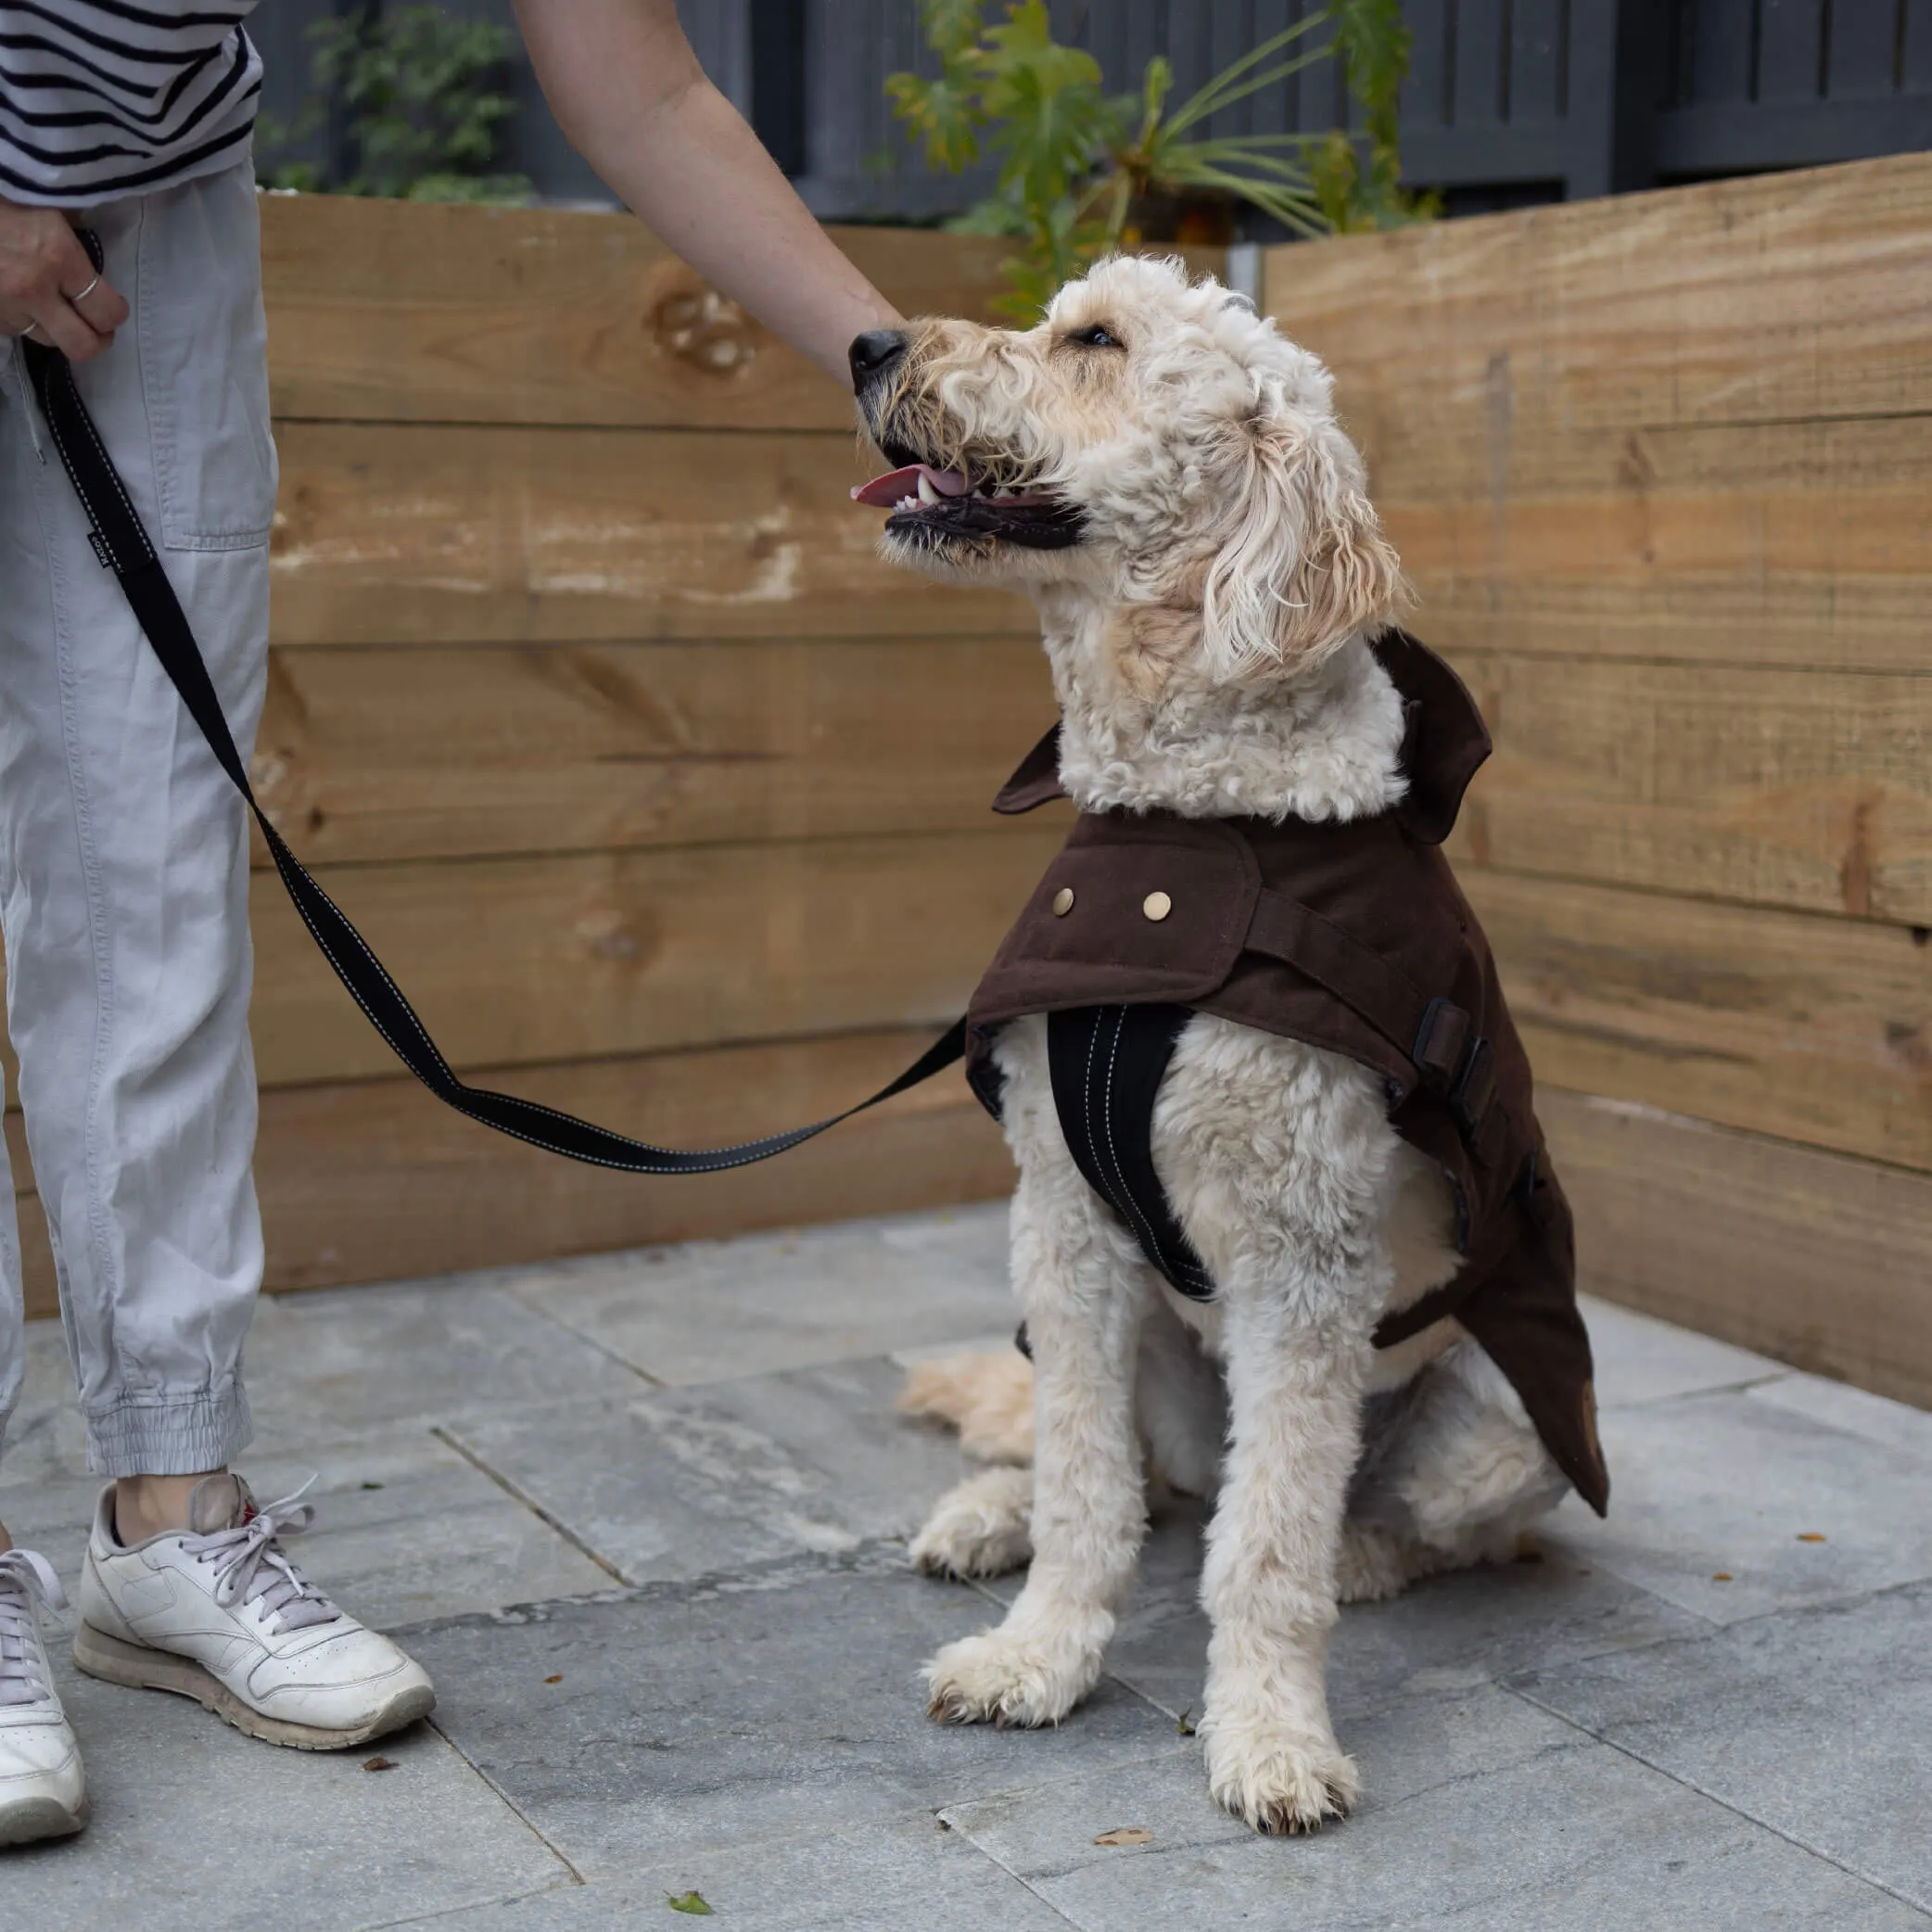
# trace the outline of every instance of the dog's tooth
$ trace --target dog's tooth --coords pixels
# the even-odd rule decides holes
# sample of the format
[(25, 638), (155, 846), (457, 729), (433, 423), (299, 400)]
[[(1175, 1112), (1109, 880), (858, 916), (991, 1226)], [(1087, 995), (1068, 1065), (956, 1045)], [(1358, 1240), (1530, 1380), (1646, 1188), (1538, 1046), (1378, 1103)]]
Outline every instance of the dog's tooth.
[(926, 472), (922, 468), (917, 478), (918, 502), (922, 504), (935, 504), (942, 501), (941, 493), (934, 487)]
[(919, 502), (916, 497), (908, 495), (899, 499), (895, 508), (901, 512), (912, 511), (919, 507)]

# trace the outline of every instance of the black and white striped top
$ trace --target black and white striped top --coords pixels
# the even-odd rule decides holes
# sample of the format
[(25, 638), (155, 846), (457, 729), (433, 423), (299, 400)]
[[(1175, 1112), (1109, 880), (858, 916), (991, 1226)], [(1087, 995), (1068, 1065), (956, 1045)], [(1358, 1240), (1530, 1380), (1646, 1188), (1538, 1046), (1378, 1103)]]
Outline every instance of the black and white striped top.
[(247, 155), (261, 84), (261, 58), (240, 24), (256, 0), (0, 0), (0, 197), (42, 205), (83, 206), (163, 187), (232, 164)]

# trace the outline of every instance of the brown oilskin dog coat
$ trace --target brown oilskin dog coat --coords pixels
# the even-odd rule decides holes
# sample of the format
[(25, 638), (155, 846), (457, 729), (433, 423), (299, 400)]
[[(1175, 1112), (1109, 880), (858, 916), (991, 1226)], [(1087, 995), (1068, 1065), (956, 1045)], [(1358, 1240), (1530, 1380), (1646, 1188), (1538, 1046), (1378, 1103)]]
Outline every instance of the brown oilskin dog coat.
[[(1389, 813), (1350, 823), (1184, 818), (1168, 812), (1082, 814), (974, 993), (968, 1014), (969, 1078), (997, 1116), (999, 1079), (990, 1051), (999, 1026), (1024, 1014), (1048, 1014), (1056, 1098), (1075, 1161), (1136, 1233), (1150, 1259), (1181, 1292), (1206, 1299), (1214, 1284), (1172, 1216), (1148, 1153), (1153, 1097), (1179, 1025), (1202, 1011), (1344, 1055), (1382, 1075), (1396, 1131), (1443, 1169), (1454, 1189), (1462, 1266), (1454, 1280), (1383, 1320), (1374, 1340), (1387, 1347), (1453, 1313), (1511, 1380), (1551, 1455), (1590, 1506), (1604, 1513), (1609, 1487), (1595, 1429), (1590, 1344), (1575, 1299), (1571, 1218), (1533, 1114), (1531, 1070), (1498, 984), (1489, 946), (1442, 852), (1468, 783), (1492, 747), (1478, 708), (1453, 669), (1399, 630), (1374, 646), (1405, 704), (1407, 797)], [(1021, 813), (1060, 795), (1057, 726), (999, 794), (995, 809)], [(1133, 1056), (1119, 1050), (1138, 1036), (1141, 1081), (1134, 1096)]]

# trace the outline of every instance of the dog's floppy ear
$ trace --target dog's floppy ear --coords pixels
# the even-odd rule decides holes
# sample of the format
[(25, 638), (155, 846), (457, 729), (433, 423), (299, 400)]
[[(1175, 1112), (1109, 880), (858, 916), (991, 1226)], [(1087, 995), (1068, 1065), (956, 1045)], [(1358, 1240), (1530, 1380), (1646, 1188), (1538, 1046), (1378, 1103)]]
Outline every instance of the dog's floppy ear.
[(1284, 411), (1264, 409), (1236, 427), (1237, 502), (1209, 568), (1203, 592), (1203, 646), (1211, 667), (1219, 677), (1233, 679), (1274, 667), (1292, 667), (1313, 662), (1360, 631), (1383, 628), (1401, 611), (1408, 596), (1397, 558), (1366, 496), (1354, 451), (1333, 425), (1313, 426)]

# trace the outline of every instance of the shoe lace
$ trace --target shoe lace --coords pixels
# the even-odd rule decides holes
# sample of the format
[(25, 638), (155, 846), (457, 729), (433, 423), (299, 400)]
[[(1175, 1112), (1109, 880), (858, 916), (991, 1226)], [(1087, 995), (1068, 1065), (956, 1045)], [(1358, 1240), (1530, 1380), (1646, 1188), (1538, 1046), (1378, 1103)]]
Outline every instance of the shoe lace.
[(52, 1694), (44, 1673), (44, 1655), (39, 1638), (34, 1608), (37, 1601), (61, 1612), (68, 1607), (55, 1570), (38, 1553), (16, 1548), (0, 1555), (0, 1706), (37, 1703)]
[(274, 1620), (275, 1633), (336, 1621), (342, 1613), (325, 1595), (304, 1576), (280, 1546), (280, 1538), (302, 1533), (314, 1519), (314, 1506), (299, 1500), (316, 1479), (312, 1477), (292, 1494), (263, 1506), (250, 1506), (242, 1521), (222, 1531), (184, 1536), (183, 1546), (199, 1561), (215, 1565), (215, 1602), (225, 1609), (258, 1603)]

